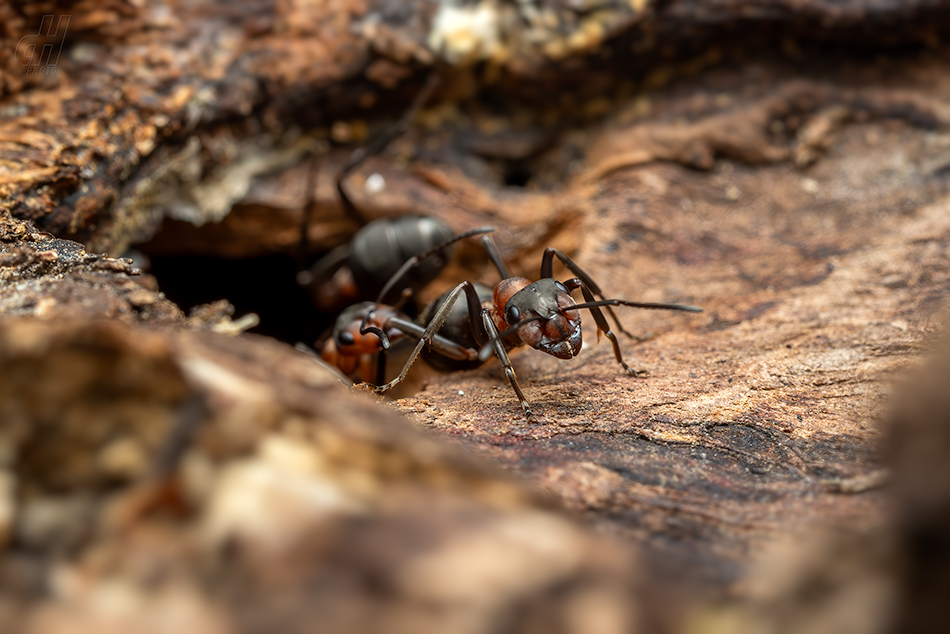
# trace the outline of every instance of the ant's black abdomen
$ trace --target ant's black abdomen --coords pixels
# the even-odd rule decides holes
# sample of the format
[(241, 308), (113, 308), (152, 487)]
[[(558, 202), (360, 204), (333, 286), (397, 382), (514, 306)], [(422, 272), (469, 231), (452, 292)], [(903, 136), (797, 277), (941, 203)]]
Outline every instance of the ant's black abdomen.
[[(438, 219), (424, 216), (404, 216), (399, 218), (374, 220), (358, 232), (351, 243), (351, 255), (348, 262), (357, 286), (363, 296), (374, 297), (390, 278), (409, 258), (427, 251), (453, 237), (454, 233), (447, 225)], [(423, 260), (406, 275), (406, 286), (416, 289), (421, 288), (436, 278), (451, 255), (451, 248), (447, 248), (444, 252)], [(386, 301), (393, 298), (382, 298)]]

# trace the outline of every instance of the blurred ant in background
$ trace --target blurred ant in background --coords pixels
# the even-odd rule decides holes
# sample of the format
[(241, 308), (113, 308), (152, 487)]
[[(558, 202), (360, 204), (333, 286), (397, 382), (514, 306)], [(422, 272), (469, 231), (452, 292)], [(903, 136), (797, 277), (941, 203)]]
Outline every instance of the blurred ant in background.
[[(408, 129), (415, 114), (430, 97), (438, 83), (433, 73), (397, 124), (363, 148), (357, 149), (337, 177), (336, 188), (346, 215), (362, 227), (348, 244), (337, 247), (311, 267), (297, 275), (298, 283), (308, 289), (315, 305), (324, 312), (333, 312), (360, 300), (395, 301), (395, 297), (379, 296), (379, 292), (408, 259), (418, 254), (427, 253), (430, 257), (406, 273), (406, 282), (411, 289), (422, 288), (437, 277), (451, 257), (451, 245), (455, 242), (453, 230), (437, 218), (416, 215), (379, 219), (368, 223), (347, 194), (345, 183), (348, 176), (367, 159), (380, 153)], [(306, 253), (306, 233), (310, 218), (306, 216), (301, 234), (300, 252)]]

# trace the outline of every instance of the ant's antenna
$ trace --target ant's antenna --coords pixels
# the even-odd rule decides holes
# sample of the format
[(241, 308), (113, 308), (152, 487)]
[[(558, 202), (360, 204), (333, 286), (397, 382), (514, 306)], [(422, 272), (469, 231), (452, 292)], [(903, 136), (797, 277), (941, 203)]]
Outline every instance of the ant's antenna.
[(383, 350), (389, 349), (391, 345), (389, 338), (383, 330), (376, 326), (368, 324), (368, 321), (376, 310), (374, 309), (367, 312), (362, 321), (360, 327), (360, 334), (365, 334), (369, 333), (373, 334), (379, 338), (382, 346)]
[(638, 302), (618, 299), (607, 299), (582, 303), (563, 308), (559, 308), (558, 312), (562, 313), (567, 310), (573, 310), (583, 308), (590, 308), (602, 306), (616, 306), (620, 305), (645, 309), (655, 309), (678, 310), (697, 313), (703, 312), (703, 308), (695, 306), (689, 305), (666, 303)]

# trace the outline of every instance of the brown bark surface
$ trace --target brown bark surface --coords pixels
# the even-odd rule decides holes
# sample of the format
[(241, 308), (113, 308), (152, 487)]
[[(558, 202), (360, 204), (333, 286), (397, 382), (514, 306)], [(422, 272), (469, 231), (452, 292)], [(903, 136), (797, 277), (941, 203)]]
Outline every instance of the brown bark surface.
[[(896, 424), (884, 442), (891, 386), (931, 348), (949, 285), (950, 77), (940, 36), (949, 12), (941, 3), (714, 2), (472, 3), (447, 16), (445, 5), (378, 2), (77, 2), (0, 6), (0, 561), (0, 630), (38, 633), (131, 631), (146, 622), (153, 632), (390, 631), (432, 632), (833, 631), (880, 632), (938, 622), (945, 579), (945, 352), (893, 408)], [(413, 367), (415, 395), (379, 404), (291, 345), (244, 332), (255, 324), (223, 301), (185, 311), (164, 296), (162, 282), (117, 257), (134, 244), (153, 257), (247, 258), (280, 253), (304, 258), (346, 241), (356, 228), (339, 203), (335, 179), (353, 149), (387, 129), (431, 73), (441, 84), (408, 133), (357, 169), (344, 184), (364, 220), (410, 213), (438, 216), (458, 231), (489, 223), (513, 272), (536, 277), (545, 246), (568, 252), (612, 297), (701, 305), (699, 316), (617, 308), (624, 329), (649, 338), (639, 343), (618, 333), (625, 358), (648, 376), (627, 377), (585, 314), (585, 348), (570, 362), (525, 349), (511, 356), (536, 417), (526, 421), (497, 360), (471, 371), (440, 374)], [(18, 46), (46, 14), (71, 16), (56, 72), (28, 74)], [(477, 245), (465, 244), (441, 277), (417, 295), (423, 304), (462, 280), (498, 281)], [(366, 186), (374, 172), (386, 183), (380, 192)]]
[[(681, 564), (696, 573), (696, 561), (705, 561), (705, 573), (718, 583), (735, 580), (751, 547), (776, 534), (817, 524), (873, 525), (881, 519), (881, 484), (880, 421), (892, 379), (920, 353), (922, 339), (936, 328), (950, 278), (946, 256), (950, 226), (944, 177), (946, 132), (921, 127), (896, 113), (898, 105), (940, 119), (947, 80), (937, 62), (918, 66), (922, 83), (881, 90), (872, 82), (836, 88), (831, 77), (779, 80), (780, 71), (770, 69), (759, 97), (750, 73), (722, 73), (703, 88), (691, 86), (695, 109), (686, 123), (673, 114), (677, 97), (660, 94), (651, 104), (655, 113), (618, 132), (611, 128), (594, 142), (584, 175), (599, 180), (576, 258), (611, 296), (650, 301), (674, 301), (704, 306), (705, 314), (690, 316), (619, 310), (627, 330), (654, 335), (642, 345), (620, 337), (627, 360), (651, 373), (648, 379), (627, 377), (606, 340), (567, 363), (530, 350), (512, 357), (536, 417), (526, 422), (499, 366), (429, 379), (428, 389), (398, 405), (425, 426), (470, 445), (551, 491), (556, 498), (606, 530), (646, 542), (665, 567)], [(726, 154), (745, 160), (717, 160), (709, 173), (655, 159), (689, 160)], [(801, 123), (790, 143), (781, 133), (794, 110)], [(589, 345), (597, 341), (593, 325), (584, 333)], [(632, 148), (623, 167), (620, 148)]]

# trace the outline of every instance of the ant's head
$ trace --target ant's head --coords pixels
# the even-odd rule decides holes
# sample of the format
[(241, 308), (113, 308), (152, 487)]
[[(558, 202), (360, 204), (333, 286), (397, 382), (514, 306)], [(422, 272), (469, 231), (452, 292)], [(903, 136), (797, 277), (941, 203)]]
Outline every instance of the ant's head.
[(582, 336), (580, 314), (580, 310), (570, 310), (576, 304), (565, 286), (557, 280), (546, 278), (526, 285), (512, 294), (504, 305), (504, 320), (510, 327), (523, 322), (517, 329), (517, 335), (524, 342), (534, 348), (562, 359), (570, 359), (578, 354), (582, 346)]
[(381, 348), (389, 348), (391, 338), (398, 335), (397, 331), (385, 332), (386, 322), (393, 311), (390, 307), (381, 306), (371, 302), (364, 302), (352, 306), (344, 310), (337, 319), (332, 335), (336, 348), (340, 354), (348, 356), (377, 353)]

